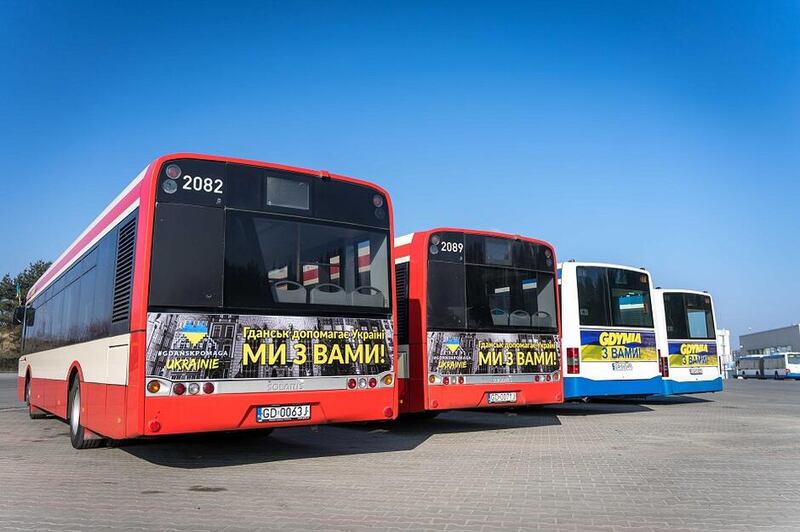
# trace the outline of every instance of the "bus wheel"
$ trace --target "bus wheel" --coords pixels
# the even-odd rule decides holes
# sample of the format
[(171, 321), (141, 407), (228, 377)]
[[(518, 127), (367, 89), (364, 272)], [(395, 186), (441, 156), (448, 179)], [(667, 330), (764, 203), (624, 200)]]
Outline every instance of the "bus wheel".
[(774, 379), (777, 380), (779, 379), (779, 376), (777, 370), (774, 374)]
[(72, 379), (69, 391), (69, 396), (67, 412), (70, 431), (70, 437), (72, 446), (76, 449), (85, 449), (98, 447), (103, 441), (101, 438), (90, 436), (81, 424), (80, 413), (81, 415), (81, 396), (79, 379), (76, 377)]
[(26, 380), (24, 394), (25, 401), (28, 407), (30, 419), (44, 419), (48, 417), (48, 415), (37, 408), (32, 406), (30, 400), (30, 376)]

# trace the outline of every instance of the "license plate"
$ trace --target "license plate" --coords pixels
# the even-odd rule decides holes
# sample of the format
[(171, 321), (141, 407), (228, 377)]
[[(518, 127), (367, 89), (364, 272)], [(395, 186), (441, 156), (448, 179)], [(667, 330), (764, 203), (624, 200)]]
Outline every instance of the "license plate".
[(632, 371), (633, 367), (631, 362), (612, 362), (612, 370), (615, 371)]
[(690, 374), (693, 375), (702, 375), (703, 373), (703, 369), (701, 368), (690, 368)]
[(311, 418), (311, 411), (309, 403), (300, 405), (270, 406), (256, 407), (256, 422), (269, 422), (293, 420), (306, 420)]
[(488, 393), (488, 403), (492, 404), (499, 403), (513, 403), (517, 401), (517, 392), (502, 392), (498, 393)]

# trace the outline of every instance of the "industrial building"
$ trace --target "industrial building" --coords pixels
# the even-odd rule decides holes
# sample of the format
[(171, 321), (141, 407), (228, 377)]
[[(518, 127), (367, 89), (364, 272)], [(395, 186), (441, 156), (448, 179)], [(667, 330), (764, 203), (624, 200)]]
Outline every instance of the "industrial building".
[(790, 326), (759, 332), (750, 333), (740, 336), (741, 353), (750, 355), (755, 354), (769, 354), (777, 352), (796, 351), (800, 351), (800, 324), (795, 324)]

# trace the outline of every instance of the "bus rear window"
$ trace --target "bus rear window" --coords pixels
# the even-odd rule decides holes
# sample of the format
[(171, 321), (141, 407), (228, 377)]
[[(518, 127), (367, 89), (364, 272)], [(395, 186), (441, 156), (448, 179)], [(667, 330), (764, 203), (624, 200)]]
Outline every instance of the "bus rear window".
[(388, 237), (385, 232), (319, 224), (248, 212), (228, 211), (225, 244), (225, 306), (231, 308), (263, 309), (307, 304), (322, 307), (354, 307), (387, 310), (390, 302), (390, 292), (388, 270)]
[(649, 284), (647, 275), (641, 272), (612, 268), (607, 269), (611, 299), (612, 321), (615, 326), (640, 327), (653, 327), (653, 321), (650, 303)]
[(684, 295), (686, 304), (686, 308), (689, 338), (696, 339), (716, 339), (716, 333), (710, 296), (705, 295), (688, 293)]
[(390, 303), (388, 232), (304, 221), (294, 217), (226, 209), (175, 204), (158, 204), (154, 235), (150, 298), (150, 306), (173, 308), (209, 308), (264, 313), (271, 310), (302, 313), (314, 311), (338, 313), (345, 307), (358, 313), (386, 315)]
[(675, 293), (664, 293), (664, 305), (667, 334), (669, 339), (688, 339), (688, 334), (683, 296), (684, 295)]
[(511, 327), (526, 327), (551, 328), (556, 327), (554, 284), (552, 274), (502, 268), (466, 265), (467, 285), (467, 307), (468, 329), (481, 329)]
[(551, 332), (557, 330), (556, 285), (553, 267), (552, 251), (546, 246), (526, 241), (470, 234), (444, 232), (431, 235), (428, 257), (427, 314), (428, 327), (433, 329), (484, 331), (541, 330)]
[(577, 283), (579, 302), (580, 325), (589, 326), (652, 327), (653, 322), (648, 275), (643, 272), (618, 268), (592, 267), (577, 267)]
[(664, 305), (668, 339), (716, 339), (716, 333), (710, 297), (706, 295), (687, 293), (664, 293)]

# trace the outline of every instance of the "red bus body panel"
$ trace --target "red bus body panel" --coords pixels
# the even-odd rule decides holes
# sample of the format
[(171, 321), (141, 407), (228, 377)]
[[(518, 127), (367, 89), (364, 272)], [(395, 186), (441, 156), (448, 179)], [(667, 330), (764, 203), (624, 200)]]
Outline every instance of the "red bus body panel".
[[(555, 250), (551, 244), (541, 240), (503, 233), (455, 228), (438, 228), (414, 233), (410, 242), (395, 246), (395, 261), (408, 259), (410, 263), (408, 285), (408, 378), (400, 378), (400, 395), (399, 406), (401, 414), (435, 410), (493, 407), (501, 407), (563, 403), (563, 379), (548, 382), (472, 384), (433, 385), (428, 382), (427, 347), (427, 269), (429, 236), (437, 232), (452, 232), (521, 240), (545, 246), (551, 250), (554, 264), (553, 275), (557, 278)], [(488, 404), (488, 394), (493, 392), (517, 392), (517, 403)], [(556, 289), (557, 327), (559, 340), (561, 328), (559, 295)]]

